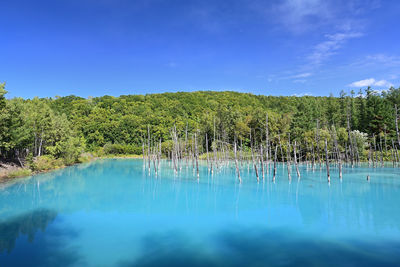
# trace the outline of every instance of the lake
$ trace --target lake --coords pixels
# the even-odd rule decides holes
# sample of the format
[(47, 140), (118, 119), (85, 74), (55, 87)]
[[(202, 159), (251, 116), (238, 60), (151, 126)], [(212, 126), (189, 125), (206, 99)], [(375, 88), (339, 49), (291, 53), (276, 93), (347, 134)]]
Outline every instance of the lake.
[(191, 166), (183, 165), (181, 171), (176, 175), (170, 162), (162, 160), (158, 176), (143, 167), (143, 161), (135, 159), (108, 159), (69, 167), (64, 169), (19, 180), (12, 184), (0, 184), (0, 266), (257, 266), (274, 265), (283, 266), (300, 265), (353, 266), (400, 265), (400, 169), (388, 166), (384, 168), (344, 167), (341, 182), (336, 168), (331, 166), (331, 183), (327, 183), (325, 168), (318, 167), (314, 170), (304, 165), (300, 166), (301, 180), (297, 178), (293, 167), (291, 181), (287, 177), (286, 167), (279, 163), (276, 181), (272, 183), (272, 174), (267, 174), (265, 180), (258, 183), (252, 168), (241, 166), (242, 184), (237, 181), (234, 164), (214, 171), (213, 176), (208, 172), (206, 163), (201, 162), (199, 179)]

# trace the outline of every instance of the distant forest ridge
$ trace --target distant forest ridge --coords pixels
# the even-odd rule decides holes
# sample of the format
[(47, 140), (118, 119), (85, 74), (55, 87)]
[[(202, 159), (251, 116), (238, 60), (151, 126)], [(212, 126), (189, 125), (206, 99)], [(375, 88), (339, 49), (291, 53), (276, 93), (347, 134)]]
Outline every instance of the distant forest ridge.
[[(392, 140), (398, 146), (400, 142), (396, 128), (398, 117), (397, 106), (400, 106), (400, 88), (379, 92), (367, 88), (357, 93), (346, 94), (342, 92), (339, 97), (329, 96), (268, 96), (228, 91), (221, 92), (209, 91), (165, 93), (141, 95), (102, 96), (87, 99), (71, 95), (66, 97), (25, 99), (19, 98), (6, 99), (5, 84), (0, 85), (0, 157), (9, 158), (47, 155), (73, 162), (84, 151), (100, 151), (104, 153), (122, 153), (141, 154), (144, 141), (150, 133), (152, 142), (161, 142), (167, 152), (171, 138), (171, 129), (176, 127), (178, 135), (182, 137), (196, 133), (201, 137), (200, 146), (212, 149), (212, 138), (206, 145), (204, 135), (217, 136), (219, 140), (229, 143), (236, 139), (243, 141), (244, 145), (248, 144), (250, 131), (252, 131), (254, 142), (264, 142), (267, 116), (270, 140), (271, 144), (279, 138), (283, 143), (290, 139), (302, 143), (313, 144), (317, 123), (322, 135), (334, 126), (338, 133), (339, 142), (345, 150), (349, 131), (357, 131), (368, 142), (381, 141), (377, 138), (385, 138), (386, 146), (392, 146)], [(367, 149), (364, 144), (360, 144), (360, 149)]]

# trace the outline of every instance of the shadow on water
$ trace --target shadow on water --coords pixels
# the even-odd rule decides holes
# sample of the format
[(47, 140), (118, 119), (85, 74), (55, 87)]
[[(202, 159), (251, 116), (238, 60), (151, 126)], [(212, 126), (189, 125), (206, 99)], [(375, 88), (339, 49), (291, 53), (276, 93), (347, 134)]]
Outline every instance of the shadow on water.
[(316, 238), (308, 238), (304, 236), (298, 236), (293, 232), (254, 230), (246, 230), (244, 231), (224, 231), (214, 236), (210, 245), (202, 245), (194, 243), (183, 234), (174, 232), (168, 234), (148, 236), (142, 240), (142, 254), (131, 261), (122, 262), (120, 266), (227, 266), (398, 266), (400, 258), (400, 242), (376, 240), (372, 241), (338, 240), (325, 240)]
[(75, 231), (62, 230), (52, 227), (57, 217), (57, 212), (46, 209), (39, 209), (4, 221), (0, 221), (0, 266), (69, 266), (75, 264), (80, 261), (80, 257), (75, 249), (66, 248), (65, 244), (67, 243), (68, 239), (77, 235)]

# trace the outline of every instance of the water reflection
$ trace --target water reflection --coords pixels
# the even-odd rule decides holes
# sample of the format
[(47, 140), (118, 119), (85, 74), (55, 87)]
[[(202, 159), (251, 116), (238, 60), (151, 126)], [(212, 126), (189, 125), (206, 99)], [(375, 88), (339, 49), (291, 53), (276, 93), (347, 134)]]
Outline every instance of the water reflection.
[(400, 241), (395, 242), (382, 240), (366, 241), (347, 240), (340, 242), (321, 239), (317, 237), (309, 237), (301, 236), (294, 232), (282, 230), (270, 231), (258, 229), (241, 229), (237, 230), (225, 230), (218, 233), (210, 243), (200, 245), (192, 240), (187, 236), (178, 232), (171, 232), (167, 234), (155, 234), (147, 236), (142, 240), (142, 254), (130, 261), (121, 261), (120, 266), (228, 266), (383, 266), (397, 266), (400, 259)]
[(24, 214), (12, 219), (6, 221), (0, 222), (0, 253), (6, 252), (10, 253), (14, 247), (16, 241), (21, 235), (25, 235), (30, 243), (34, 242), (34, 237), (38, 230), (44, 232), (49, 224), (54, 221), (57, 215), (55, 211), (43, 209), (44, 210), (37, 210)]
[(55, 226), (58, 215), (54, 210), (44, 209), (38, 209), (10, 219), (0, 222), (0, 266), (80, 266), (85, 266), (86, 263), (79, 252), (78, 248), (70, 245), (71, 240), (78, 237), (78, 232), (65, 228), (59, 228)]

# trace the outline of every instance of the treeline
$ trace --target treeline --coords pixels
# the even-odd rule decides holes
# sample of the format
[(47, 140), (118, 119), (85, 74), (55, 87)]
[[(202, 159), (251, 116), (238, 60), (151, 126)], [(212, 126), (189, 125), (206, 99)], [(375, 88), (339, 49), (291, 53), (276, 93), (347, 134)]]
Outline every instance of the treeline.
[[(337, 135), (338, 149), (343, 150), (357, 148), (360, 160), (366, 159), (371, 144), (378, 144), (383, 151), (399, 146), (400, 142), (396, 125), (397, 117), (395, 107), (400, 105), (400, 88), (377, 93), (370, 88), (356, 93), (352, 92), (348, 95), (342, 92), (339, 97), (287, 96), (278, 97), (229, 92), (200, 91), (141, 95), (123, 95), (119, 97), (105, 96), (85, 99), (77, 96), (25, 99), (20, 98), (6, 99), (5, 84), (0, 84), (0, 157), (4, 160), (15, 160), (21, 165), (41, 155), (47, 155), (61, 159), (67, 164), (75, 163), (83, 152), (90, 152), (101, 155), (108, 154), (142, 154), (149, 146), (149, 142), (157, 144), (161, 143), (161, 151), (165, 156), (172, 151), (174, 135), (191, 140), (193, 135), (197, 133), (199, 153), (213, 150), (213, 139), (232, 144), (240, 141), (245, 149), (250, 147), (252, 143), (264, 143), (266, 134), (266, 116), (268, 116), (268, 133), (271, 143), (290, 143), (295, 141), (299, 144), (323, 148), (325, 140), (329, 141), (329, 145), (332, 149), (334, 145), (331, 132), (333, 126)], [(315, 137), (317, 133), (322, 143), (318, 144)]]

